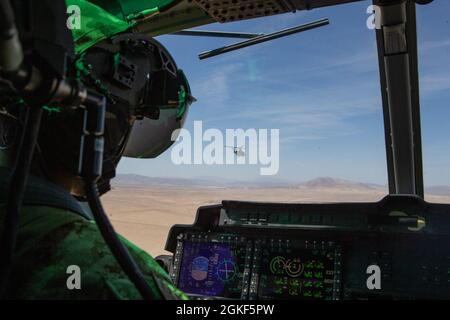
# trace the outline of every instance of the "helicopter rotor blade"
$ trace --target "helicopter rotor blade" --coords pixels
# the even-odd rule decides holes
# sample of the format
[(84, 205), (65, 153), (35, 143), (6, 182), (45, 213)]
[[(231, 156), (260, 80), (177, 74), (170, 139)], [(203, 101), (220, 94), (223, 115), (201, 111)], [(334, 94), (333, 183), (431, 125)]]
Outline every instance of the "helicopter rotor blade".
[(229, 32), (219, 31), (197, 30), (183, 30), (172, 33), (171, 34), (171, 35), (194, 36), (206, 37), (229, 38), (248, 39), (252, 39), (263, 35), (265, 35), (261, 33), (255, 34), (251, 33)]
[(273, 40), (290, 35), (301, 32), (324, 26), (330, 23), (329, 19), (322, 19), (313, 22), (291, 28), (286, 29), (272, 33), (263, 35), (247, 40), (230, 45), (215, 49), (210, 51), (204, 52), (199, 54), (199, 58), (200, 60), (213, 57), (222, 54), (232, 51), (240, 49), (257, 44)]

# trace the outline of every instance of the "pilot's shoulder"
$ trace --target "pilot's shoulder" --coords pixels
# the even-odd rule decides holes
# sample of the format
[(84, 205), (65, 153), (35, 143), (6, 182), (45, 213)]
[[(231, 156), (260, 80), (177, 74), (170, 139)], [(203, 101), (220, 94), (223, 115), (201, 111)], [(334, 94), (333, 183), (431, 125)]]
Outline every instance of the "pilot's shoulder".
[[(36, 207), (24, 207), (23, 217), (18, 236), (18, 256), (19, 272), (18, 277), (33, 285), (29, 289), (33, 296), (39, 296), (39, 292), (54, 293), (50, 295), (62, 298), (99, 299), (106, 298), (129, 299), (139, 299), (140, 295), (126, 276), (102, 237), (95, 222), (63, 209), (51, 207)], [(141, 249), (124, 238), (120, 237), (145, 275), (156, 299), (167, 298), (186, 298), (183, 294), (173, 286), (167, 274), (151, 256)], [(82, 290), (67, 290), (68, 269), (74, 265), (80, 272)]]

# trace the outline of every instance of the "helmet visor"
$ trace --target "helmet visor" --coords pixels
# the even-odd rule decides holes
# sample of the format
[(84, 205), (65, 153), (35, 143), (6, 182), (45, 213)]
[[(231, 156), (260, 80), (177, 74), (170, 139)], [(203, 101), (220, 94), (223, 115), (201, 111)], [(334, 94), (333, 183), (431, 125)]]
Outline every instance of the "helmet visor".
[(156, 120), (146, 116), (141, 120), (135, 120), (123, 155), (127, 157), (138, 158), (155, 158), (168, 149), (174, 142), (172, 135), (174, 131), (180, 129), (184, 124), (190, 104), (195, 100), (191, 95), (190, 87), (184, 74), (181, 70), (178, 70), (177, 85), (178, 89), (176, 100), (171, 100), (172, 103), (158, 106), (159, 112), (159, 116)]

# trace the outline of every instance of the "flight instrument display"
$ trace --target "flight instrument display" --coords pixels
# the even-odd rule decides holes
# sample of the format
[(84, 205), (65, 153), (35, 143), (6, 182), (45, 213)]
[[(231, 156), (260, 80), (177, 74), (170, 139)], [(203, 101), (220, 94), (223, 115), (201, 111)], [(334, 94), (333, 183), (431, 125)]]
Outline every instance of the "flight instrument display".
[(259, 276), (258, 297), (261, 299), (293, 299), (300, 300), (304, 299), (313, 300), (333, 300), (337, 298), (339, 293), (340, 271), (340, 252), (338, 247), (331, 246), (329, 247), (324, 244), (320, 244), (310, 248), (304, 246), (300, 247), (292, 247), (285, 244), (283, 246), (277, 245), (267, 245), (262, 249), (261, 256), (261, 267)]
[(198, 241), (184, 241), (183, 248), (182, 263), (180, 267), (178, 279), (178, 287), (188, 294), (193, 295), (205, 296), (226, 297), (234, 299), (240, 299), (243, 291), (245, 264), (247, 248), (244, 243), (237, 242), (233, 241), (218, 242)]

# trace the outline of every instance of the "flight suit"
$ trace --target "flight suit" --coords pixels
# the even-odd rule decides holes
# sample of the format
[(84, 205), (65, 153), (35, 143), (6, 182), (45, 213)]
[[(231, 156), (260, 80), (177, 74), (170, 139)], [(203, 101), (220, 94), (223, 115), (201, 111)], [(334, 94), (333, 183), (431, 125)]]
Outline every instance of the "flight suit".
[[(82, 206), (64, 190), (49, 182), (36, 177), (30, 177), (20, 218), (20, 223), (15, 254), (13, 269), (7, 293), (8, 299), (141, 299), (140, 294), (124, 273), (104, 241), (94, 221), (88, 218), (89, 212), (83, 212)], [(168, 275), (152, 257), (122, 237), (120, 237), (141, 269), (156, 299), (188, 299), (185, 295), (172, 284)], [(2, 232), (8, 182), (5, 184), (5, 176), (9, 175), (5, 169), (0, 170), (0, 236)], [(80, 289), (74, 288), (74, 270), (80, 270)]]

